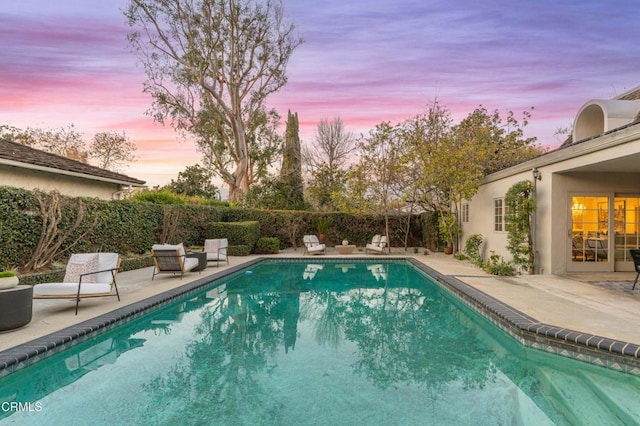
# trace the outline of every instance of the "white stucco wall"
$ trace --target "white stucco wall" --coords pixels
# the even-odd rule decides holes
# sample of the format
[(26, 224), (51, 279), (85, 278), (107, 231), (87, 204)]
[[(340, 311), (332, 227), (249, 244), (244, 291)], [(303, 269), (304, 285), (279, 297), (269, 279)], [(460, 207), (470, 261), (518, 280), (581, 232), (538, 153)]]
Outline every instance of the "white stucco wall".
[(57, 190), (62, 194), (70, 196), (77, 196), (94, 197), (107, 200), (111, 200), (114, 193), (120, 190), (120, 184), (90, 180), (72, 176), (60, 175), (35, 170), (21, 169), (12, 166), (0, 165), (0, 185), (7, 186), (11, 186), (30, 190), (39, 189), (45, 191)]

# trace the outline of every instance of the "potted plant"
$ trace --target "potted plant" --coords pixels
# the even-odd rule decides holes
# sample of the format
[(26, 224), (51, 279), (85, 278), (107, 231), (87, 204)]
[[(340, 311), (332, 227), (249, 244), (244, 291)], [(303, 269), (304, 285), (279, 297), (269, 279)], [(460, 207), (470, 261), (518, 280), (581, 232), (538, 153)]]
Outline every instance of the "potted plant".
[(321, 243), (325, 243), (326, 237), (327, 232), (333, 221), (332, 217), (316, 217), (313, 221), (314, 226), (316, 229), (318, 234), (318, 238)]
[(445, 241), (446, 245), (444, 248), (444, 254), (452, 254), (454, 250), (454, 244), (460, 230), (458, 222), (455, 216), (452, 212), (443, 212), (439, 218), (439, 231), (441, 235)]
[(16, 287), (19, 283), (19, 279), (14, 271), (0, 271), (0, 290), (5, 289)]

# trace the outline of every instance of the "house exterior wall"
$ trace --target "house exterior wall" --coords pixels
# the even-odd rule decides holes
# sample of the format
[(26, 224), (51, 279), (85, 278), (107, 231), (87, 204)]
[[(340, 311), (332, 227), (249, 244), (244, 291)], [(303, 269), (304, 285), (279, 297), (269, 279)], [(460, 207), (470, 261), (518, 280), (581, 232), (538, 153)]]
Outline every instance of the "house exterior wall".
[(119, 184), (93, 180), (84, 179), (79, 177), (50, 173), (42, 171), (30, 169), (24, 169), (0, 164), (0, 185), (16, 187), (30, 190), (39, 189), (45, 191), (57, 190), (62, 194), (75, 197), (79, 196), (92, 197), (108, 200), (119, 198), (121, 187)]
[[(533, 181), (532, 168), (538, 168), (542, 179), (536, 182), (536, 196), (535, 243), (537, 254), (536, 273), (562, 274), (567, 272), (571, 246), (570, 197), (577, 195), (601, 195), (611, 197), (618, 195), (640, 195), (640, 126), (632, 126), (568, 148), (554, 152), (489, 176), (483, 182), (477, 194), (469, 202), (469, 222), (462, 224), (461, 248), (470, 234), (479, 233), (484, 236), (483, 253), (485, 261), (492, 251), (510, 260), (511, 256), (507, 249), (507, 231), (494, 231), (494, 200), (505, 196), (511, 186), (523, 180)], [(614, 271), (614, 261), (604, 265)]]

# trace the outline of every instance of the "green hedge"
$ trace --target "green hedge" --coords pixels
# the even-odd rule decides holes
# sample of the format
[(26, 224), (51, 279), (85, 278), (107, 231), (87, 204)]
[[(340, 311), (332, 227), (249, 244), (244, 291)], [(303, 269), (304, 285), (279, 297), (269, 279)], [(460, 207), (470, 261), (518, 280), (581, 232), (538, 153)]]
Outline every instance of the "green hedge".
[(260, 223), (257, 221), (246, 221), (242, 222), (211, 222), (210, 233), (213, 237), (211, 238), (227, 238), (230, 245), (246, 245), (251, 253), (260, 236)]
[[(312, 225), (315, 216), (332, 217), (332, 224), (327, 233), (327, 245), (339, 244), (344, 238), (361, 247), (370, 241), (372, 236), (384, 232), (384, 217), (380, 215), (355, 215), (340, 213), (324, 213), (301, 211), (274, 211), (218, 206), (179, 204), (175, 205), (164, 205), (129, 200), (113, 201), (85, 198), (60, 197), (63, 216), (57, 230), (62, 233), (74, 223), (79, 207), (87, 210), (80, 227), (62, 243), (53, 261), (65, 265), (71, 253), (86, 252), (118, 252), (125, 258), (148, 253), (153, 244), (162, 242), (175, 243), (181, 242), (188, 246), (202, 245), (206, 238), (229, 238), (230, 245), (245, 245), (252, 251), (261, 235), (277, 238), (281, 248), (302, 246), (302, 237), (306, 234), (318, 234)], [(19, 269), (28, 262), (38, 243), (42, 229), (43, 219), (36, 193), (28, 190), (0, 186), (0, 270)], [(410, 230), (409, 247), (424, 246), (423, 241), (431, 242), (437, 238), (437, 228), (431, 220), (413, 220)], [(400, 246), (404, 245), (405, 218), (397, 215), (390, 218), (391, 245)], [(51, 194), (40, 195), (45, 201), (51, 199)], [(246, 222), (243, 226), (227, 222)]]
[(254, 252), (258, 254), (277, 254), (280, 249), (280, 242), (278, 238), (272, 237), (261, 237), (257, 242), (255, 247)]
[(247, 245), (229, 245), (227, 251), (227, 255), (230, 256), (249, 256), (251, 253), (251, 251)]

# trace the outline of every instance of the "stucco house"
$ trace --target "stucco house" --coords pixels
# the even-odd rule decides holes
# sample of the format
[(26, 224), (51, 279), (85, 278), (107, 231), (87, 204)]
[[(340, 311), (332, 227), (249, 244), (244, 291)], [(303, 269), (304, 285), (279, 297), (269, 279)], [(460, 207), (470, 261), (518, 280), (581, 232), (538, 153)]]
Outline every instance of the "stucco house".
[(64, 157), (53, 154), (0, 138), (0, 185), (16, 187), (32, 190), (37, 189), (45, 191), (57, 190), (62, 194), (70, 196), (77, 196), (94, 197), (102, 199), (121, 199), (134, 188), (144, 187), (144, 181)]
[(480, 233), (484, 238), (484, 252), (486, 257), (491, 250), (509, 259), (505, 222), (508, 218), (504, 202), (505, 195), (512, 184), (528, 179), (534, 183), (537, 208), (534, 219), (534, 244), (536, 255), (535, 273), (606, 272), (634, 270), (629, 249), (640, 247), (640, 86), (610, 100), (593, 99), (584, 104), (577, 113), (571, 138), (557, 149), (517, 165), (484, 177), (478, 193), (470, 200), (461, 204), (462, 245), (470, 234)]

